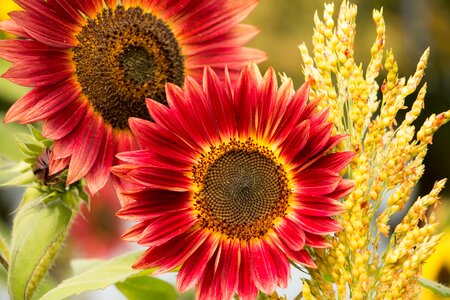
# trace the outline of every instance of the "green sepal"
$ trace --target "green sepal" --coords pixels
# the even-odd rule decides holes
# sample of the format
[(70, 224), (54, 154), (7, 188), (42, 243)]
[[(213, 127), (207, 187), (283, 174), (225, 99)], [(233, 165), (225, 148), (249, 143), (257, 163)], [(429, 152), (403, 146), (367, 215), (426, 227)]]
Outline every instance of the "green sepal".
[(125, 282), (116, 283), (116, 287), (126, 296), (128, 300), (152, 299), (167, 300), (175, 300), (177, 297), (177, 293), (174, 287), (170, 284), (160, 279), (148, 276), (134, 276), (136, 277), (131, 277), (124, 281)]
[(19, 207), (21, 207), (30, 202), (36, 203), (40, 203), (46, 205), (50, 204), (53, 202), (58, 201), (61, 203), (62, 194), (59, 193), (55, 191), (42, 191), (42, 187), (36, 184), (34, 184), (34, 185), (26, 189), (24, 194), (23, 199)]
[(20, 133), (14, 134), (18, 145), (22, 152), (28, 157), (36, 157), (46, 148), (51, 146), (52, 144), (51, 140), (49, 140), (43, 137), (39, 130), (32, 126), (28, 124), (29, 134)]
[(27, 300), (32, 298), (33, 294), (51, 266), (64, 241), (69, 230), (73, 212), (60, 202), (55, 201), (47, 205), (36, 199), (39, 195), (38, 190), (31, 189), (26, 195), (21, 207), (20, 207), (14, 220), (12, 235), (11, 252), (11, 257), (8, 276), (8, 288), (10, 293), (11, 299)]
[(103, 289), (109, 286), (125, 280), (131, 276), (138, 274), (141, 274), (142, 270), (137, 270), (132, 268), (132, 264), (142, 255), (142, 251), (138, 251), (136, 252), (128, 253), (108, 261), (95, 261), (91, 264), (86, 264), (84, 270), (80, 273), (63, 281), (56, 287), (45, 294), (40, 300), (55, 300), (64, 299), (71, 296), (78, 295), (84, 292)]
[(61, 199), (66, 206), (71, 209), (77, 212), (78, 214), (81, 210), (81, 201), (82, 201), (86, 202), (89, 206), (89, 196), (85, 190), (85, 184), (83, 179), (70, 186), (65, 188), (65, 192), (61, 194)]
[(432, 280), (426, 278), (420, 277), (419, 279), (419, 283), (421, 286), (430, 290), (436, 294), (442, 297), (450, 297), (450, 288)]

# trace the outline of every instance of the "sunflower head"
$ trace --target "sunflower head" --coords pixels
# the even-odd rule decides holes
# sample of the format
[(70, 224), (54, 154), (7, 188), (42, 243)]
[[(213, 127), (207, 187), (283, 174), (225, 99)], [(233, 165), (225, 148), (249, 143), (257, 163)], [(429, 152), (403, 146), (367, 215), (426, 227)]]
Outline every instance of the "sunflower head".
[(43, 120), (43, 135), (56, 142), (53, 151), (55, 159), (64, 160), (69, 167), (67, 185), (85, 177), (90, 190), (95, 194), (108, 180), (110, 166), (119, 162), (114, 157), (116, 152), (137, 149), (138, 145), (129, 128), (128, 119), (134, 117), (150, 120), (145, 103), (147, 97), (167, 106), (165, 83), (182, 85), (186, 76), (201, 80), (204, 65), (211, 65), (223, 78), (225, 65), (229, 67), (232, 80), (236, 79), (240, 69), (250, 61), (260, 62), (265, 59), (265, 54), (255, 49), (242, 47), (259, 32), (255, 27), (239, 24), (256, 6), (257, 0), (196, 1), (98, 0), (60, 0), (52, 1), (30, 0), (14, 0), (23, 10), (10, 12), (11, 20), (0, 22), (0, 30), (17, 35), (21, 39), (0, 41), (0, 57), (12, 62), (12, 67), (1, 76), (20, 85), (34, 87), (31, 91), (11, 107), (4, 118), (5, 122), (30, 123)]
[(150, 247), (136, 264), (137, 268), (157, 267), (160, 273), (181, 265), (177, 283), (182, 292), (196, 284), (198, 299), (228, 299), (236, 293), (243, 299), (255, 299), (258, 289), (270, 295), (277, 286), (286, 287), (289, 276), (289, 260), (311, 267), (316, 266), (306, 250), (330, 246), (322, 236), (338, 231), (341, 227), (332, 217), (343, 210), (339, 200), (350, 192), (354, 183), (341, 177), (340, 173), (353, 157), (353, 152), (335, 152), (334, 148), (346, 135), (332, 135), (333, 125), (326, 121), (327, 111), (317, 112), (317, 100), (308, 103), (308, 84), (294, 92), (290, 79), (278, 87), (275, 72), (271, 69), (262, 77), (256, 65), (252, 64), (244, 68), (235, 86), (226, 72), (224, 83), (211, 68), (205, 68), (202, 85), (187, 76), (184, 89), (170, 84), (166, 87), (168, 106), (152, 100), (147, 101), (149, 112), (155, 123), (136, 118), (130, 119), (130, 127), (143, 149), (119, 154), (124, 163), (113, 168), (113, 172), (123, 180), (137, 186), (136, 190), (122, 192), (130, 200), (117, 215), (139, 222), (125, 234), (125, 238)]

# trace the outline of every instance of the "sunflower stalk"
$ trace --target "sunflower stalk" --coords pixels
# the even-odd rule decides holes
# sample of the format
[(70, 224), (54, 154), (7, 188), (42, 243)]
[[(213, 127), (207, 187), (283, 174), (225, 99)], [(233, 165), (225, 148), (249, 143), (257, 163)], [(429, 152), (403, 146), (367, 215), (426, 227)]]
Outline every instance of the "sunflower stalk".
[(2, 237), (0, 235), (0, 263), (7, 272), (9, 268), (9, 263), (10, 255), (8, 247)]
[[(334, 123), (336, 133), (349, 133), (351, 140), (343, 145), (344, 149), (354, 151), (356, 155), (346, 171), (345, 176), (355, 180), (355, 190), (343, 201), (346, 211), (336, 218), (344, 229), (329, 239), (333, 246), (325, 251), (326, 255), (316, 251), (314, 255), (318, 270), (311, 270), (312, 278), (304, 282), (303, 293), (304, 299), (335, 299), (334, 293), (329, 294), (330, 283), (313, 274), (325, 272), (333, 277), (339, 300), (347, 298), (349, 292), (352, 299), (392, 299), (416, 297), (421, 289), (418, 279), (421, 273), (421, 265), (432, 253), (441, 236), (437, 231), (438, 224), (433, 214), (429, 218), (425, 217), (428, 207), (438, 204), (439, 193), (444, 186), (445, 180), (438, 181), (431, 192), (414, 203), (400, 224), (396, 226), (386, 249), (382, 249), (381, 236), (388, 237), (390, 229), (388, 223), (393, 215), (404, 209), (418, 181), (424, 173), (423, 161), (434, 133), (450, 119), (450, 111), (429, 117), (417, 132), (412, 124), (422, 110), (427, 84), (422, 85), (414, 102), (401, 123), (397, 124), (399, 110), (407, 109), (406, 97), (417, 90), (423, 77), (429, 53), (428, 48), (420, 59), (415, 73), (407, 79), (398, 77), (398, 67), (392, 50), (385, 51), (385, 26), (382, 9), (373, 12), (377, 35), (371, 50), (371, 59), (364, 75), (362, 65), (356, 63), (354, 59), (355, 18), (357, 13), (356, 5), (343, 1), (338, 14), (337, 22), (333, 20), (334, 4), (325, 4), (322, 20), (316, 12), (312, 55), (311, 57), (305, 44), (299, 46), (304, 63), (303, 70), (306, 80), (312, 83), (311, 99), (321, 95), (322, 100), (319, 106), (330, 110), (329, 120)], [(388, 73), (380, 86), (376, 81), (383, 67)], [(382, 97), (378, 97), (380, 90)]]

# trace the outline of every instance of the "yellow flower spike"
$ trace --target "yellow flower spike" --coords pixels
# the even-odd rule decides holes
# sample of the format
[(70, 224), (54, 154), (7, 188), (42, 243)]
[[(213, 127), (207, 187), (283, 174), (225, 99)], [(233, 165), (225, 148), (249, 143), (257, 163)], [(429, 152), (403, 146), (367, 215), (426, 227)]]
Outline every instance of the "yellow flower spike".
[[(412, 125), (422, 111), (426, 90), (426, 83), (420, 87), (429, 54), (428, 48), (419, 60), (415, 73), (407, 79), (399, 77), (399, 69), (392, 50), (385, 51), (385, 23), (382, 9), (373, 11), (372, 17), (376, 28), (376, 38), (370, 50), (370, 61), (366, 69), (354, 59), (355, 18), (357, 13), (356, 5), (343, 1), (340, 7), (337, 20), (333, 20), (334, 4), (326, 4), (321, 20), (317, 12), (314, 18), (313, 48), (309, 50), (304, 43), (298, 47), (304, 61), (303, 72), (311, 87), (310, 99), (323, 95), (320, 109), (329, 109), (329, 121), (334, 123), (336, 133), (350, 134), (350, 139), (342, 144), (340, 150), (353, 150), (356, 155), (344, 174), (355, 181), (355, 187), (352, 193), (342, 201), (346, 211), (337, 217), (343, 229), (330, 239), (332, 248), (314, 258), (318, 267), (309, 283), (311, 293), (318, 298), (328, 299), (325, 295), (329, 289), (329, 282), (325, 282), (316, 272), (326, 272), (333, 277), (338, 299), (378, 299), (414, 298), (420, 289), (417, 281), (423, 261), (431, 254), (440, 237), (436, 232), (437, 224), (433, 217), (426, 219), (425, 211), (438, 201), (438, 195), (446, 181), (439, 181), (429, 195), (419, 198), (399, 225), (395, 228), (386, 250), (378, 255), (381, 235), (388, 236), (390, 228), (388, 224), (392, 216), (403, 209), (410, 198), (413, 190), (425, 170), (423, 161), (436, 130), (450, 119), (450, 111), (429, 117), (418, 131)], [(415, 102), (404, 98), (420, 88)], [(398, 111), (408, 109), (405, 119), (398, 122)], [(378, 78), (383, 68), (387, 71), (386, 77), (380, 80)], [(423, 227), (419, 227), (420, 220), (426, 223)]]
[(310, 287), (307, 282), (308, 281), (303, 281), (302, 291), (302, 295), (305, 300), (316, 300), (316, 296), (315, 298), (311, 293)]

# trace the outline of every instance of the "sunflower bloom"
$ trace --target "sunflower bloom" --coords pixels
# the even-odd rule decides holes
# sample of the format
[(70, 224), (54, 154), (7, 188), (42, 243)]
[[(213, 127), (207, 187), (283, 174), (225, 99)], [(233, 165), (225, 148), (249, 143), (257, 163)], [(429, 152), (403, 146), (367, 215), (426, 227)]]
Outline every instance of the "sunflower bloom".
[(117, 214), (123, 218), (139, 222), (124, 235), (125, 239), (150, 247), (135, 264), (136, 268), (157, 268), (157, 272), (165, 272), (181, 265), (176, 283), (182, 292), (196, 285), (197, 299), (229, 299), (237, 292), (241, 299), (256, 299), (258, 289), (270, 295), (277, 286), (286, 287), (290, 271), (289, 260), (311, 267), (316, 266), (305, 247), (320, 248), (330, 246), (322, 236), (338, 231), (341, 227), (331, 217), (340, 213), (343, 209), (338, 199), (348, 194), (353, 186), (352, 182), (341, 177), (338, 173), (350, 162), (353, 152), (330, 152), (346, 135), (331, 135), (332, 124), (325, 121), (328, 112), (316, 113), (316, 101), (308, 102), (308, 84), (295, 92), (289, 79), (278, 89), (275, 72), (271, 69), (262, 77), (256, 65), (252, 64), (243, 70), (234, 88), (228, 75), (223, 82), (211, 68), (205, 70), (202, 84), (187, 76), (184, 90), (170, 83), (166, 86), (168, 107), (148, 99), (147, 106), (155, 123), (137, 118), (130, 118), (130, 127), (143, 149), (118, 154), (124, 164), (113, 167), (113, 173), (136, 186), (136, 190), (122, 193), (131, 200)]
[(5, 117), (5, 122), (29, 123), (43, 120), (43, 135), (55, 141), (52, 154), (51, 172), (58, 172), (56, 165), (69, 165), (67, 185), (85, 177), (91, 193), (98, 191), (107, 181), (116, 152), (137, 149), (137, 144), (129, 129), (128, 117), (137, 117), (150, 120), (145, 104), (145, 98), (150, 98), (167, 105), (164, 88), (166, 83), (182, 84), (187, 75), (201, 81), (204, 64), (211, 65), (223, 77), (223, 68), (227, 64), (232, 78), (237, 76), (240, 69), (251, 61), (259, 62), (265, 59), (265, 53), (242, 46), (258, 33), (255, 27), (239, 24), (257, 4), (257, 0), (196, 1), (192, 0), (175, 1), (127, 0), (118, 1), (114, 0), (54, 0), (50, 1), (30, 0), (15, 0), (24, 10), (10, 12), (11, 20), (0, 22), (0, 29), (19, 36), (19, 40), (0, 41), (0, 57), (13, 62), (12, 67), (2, 76), (10, 81), (35, 88), (12, 106)]

